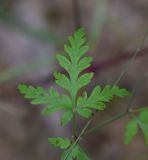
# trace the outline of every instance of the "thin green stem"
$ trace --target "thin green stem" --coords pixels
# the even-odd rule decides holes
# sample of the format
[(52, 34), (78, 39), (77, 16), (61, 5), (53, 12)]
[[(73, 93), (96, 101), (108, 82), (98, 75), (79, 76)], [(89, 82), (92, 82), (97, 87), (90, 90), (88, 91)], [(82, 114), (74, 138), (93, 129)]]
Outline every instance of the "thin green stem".
[(124, 112), (122, 113), (107, 120), (96, 126), (92, 128), (87, 130), (84, 134), (85, 135), (89, 134), (89, 133), (94, 131), (98, 129), (101, 129), (114, 122), (117, 120), (121, 119), (121, 118), (126, 116), (127, 114), (127, 112)]
[[(76, 113), (76, 100), (78, 91), (76, 90), (72, 90), (70, 94), (71, 94), (72, 105), (73, 111), (72, 109), (73, 113), (73, 117), (72, 121), (73, 127), (73, 135), (74, 141), (76, 139), (77, 135), (77, 128)], [(79, 75), (75, 76), (73, 75), (71, 71), (70, 77), (72, 84), (70, 85), (75, 86), (78, 76)], [(71, 58), (72, 64), (72, 71), (73, 71), (77, 63), (72, 59)]]
[(140, 83), (141, 84), (144, 82), (148, 75), (148, 71), (143, 77), (138, 80), (134, 88), (133, 87), (133, 92), (132, 96), (129, 101), (126, 111), (129, 112), (130, 112), (130, 111), (132, 107), (132, 103), (136, 95), (137, 91), (139, 88), (140, 87), (141, 87)]
[(133, 54), (132, 58), (130, 59), (123, 69), (120, 74), (116, 81), (115, 80), (114, 85), (117, 85), (123, 76), (124, 76), (128, 69), (131, 64), (137, 56), (139, 53), (140, 55), (140, 53), (145, 41), (148, 34), (148, 29), (147, 29), (143, 37), (141, 42), (139, 44), (136, 50)]
[(148, 107), (142, 107), (144, 108), (139, 108), (130, 110), (131, 114), (132, 113), (138, 112), (148, 109)]
[(98, 129), (98, 127), (101, 128), (102, 128), (110, 124), (111, 123), (112, 123), (117, 120), (127, 115), (127, 112), (124, 112), (120, 114), (108, 120), (107, 120), (101, 124), (97, 127), (97, 126), (96, 127), (91, 129), (87, 131), (86, 131), (89, 126), (91, 123), (95, 115), (89, 119), (89, 120), (84, 127), (75, 141), (71, 146), (69, 149), (69, 151), (64, 160), (67, 160), (68, 156), (69, 156), (72, 150), (78, 142), (82, 137), (82, 136), (87, 134), (97, 129)]
[(77, 136), (77, 127), (76, 116), (75, 112), (76, 114), (75, 109), (76, 111), (76, 103), (75, 105), (76, 101), (76, 96), (72, 96), (72, 100), (73, 112), (73, 121), (72, 119), (73, 127), (73, 133), (74, 141)]
[(91, 118), (86, 124), (84, 127), (75, 141), (71, 146), (69, 149), (69, 151), (66, 156), (64, 160), (68, 160), (67, 159), (72, 150), (81, 138), (90, 124), (92, 122), (93, 118)]

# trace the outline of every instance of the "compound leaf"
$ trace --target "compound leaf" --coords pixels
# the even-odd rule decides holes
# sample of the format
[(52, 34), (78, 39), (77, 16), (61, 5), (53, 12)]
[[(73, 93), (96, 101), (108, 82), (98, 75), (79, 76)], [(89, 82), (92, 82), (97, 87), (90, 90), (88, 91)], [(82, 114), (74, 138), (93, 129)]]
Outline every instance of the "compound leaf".
[(31, 103), (34, 104), (45, 104), (49, 103), (49, 99), (48, 94), (42, 87), (34, 87), (30, 85), (20, 84), (19, 83), (18, 88), (21, 94), (22, 93), (26, 99), (31, 99)]
[[(104, 110), (106, 107), (106, 102), (108, 102), (113, 99), (114, 96), (118, 96), (121, 97), (126, 96), (128, 95), (128, 91), (123, 89), (121, 89), (118, 87), (113, 86), (113, 87), (109, 85), (107, 85), (107, 87), (106, 85), (102, 91), (100, 86), (96, 86), (92, 91), (89, 97), (88, 97), (86, 93), (85, 92), (84, 96), (79, 96), (77, 102), (77, 107), (78, 109), (76, 110), (80, 112), (82, 110), (83, 112), (82, 107), (83, 109), (85, 108), (88, 112), (91, 109), (100, 110)], [(115, 90), (116, 89), (119, 93), (116, 93)], [(81, 113), (80, 115), (82, 115)], [(83, 116), (84, 118), (84, 115)]]
[(28, 99), (31, 99), (31, 103), (34, 104), (47, 104), (47, 107), (43, 108), (42, 113), (43, 114), (45, 115), (54, 113), (61, 109), (68, 109), (66, 110), (72, 109), (72, 104), (71, 100), (68, 96), (64, 95), (60, 96), (58, 92), (52, 87), (50, 88), (49, 93), (46, 91), (41, 87), (36, 87), (36, 88), (30, 85), (28, 86), (24, 84), (20, 84), (18, 87), (19, 91), (23, 94), (24, 94), (24, 97)]
[(78, 108), (85, 108), (86, 110), (86, 107), (88, 111), (88, 109), (91, 110), (89, 109), (103, 110), (105, 108), (105, 104), (103, 102), (99, 101), (99, 98), (98, 98), (100, 94), (101, 90), (100, 86), (96, 86), (93, 90), (89, 97), (87, 99), (87, 94), (85, 93), (83, 97), (79, 96), (78, 98), (77, 105)]
[[(20, 84), (18, 87), (19, 91), (25, 96), (23, 97), (30, 99), (32, 104), (46, 104), (46, 106), (41, 113), (46, 114), (50, 114), (58, 111), (62, 109), (65, 111), (61, 119), (62, 126), (66, 125), (73, 118), (74, 110), (76, 108), (77, 113), (83, 117), (88, 118), (92, 116), (95, 110), (104, 110), (106, 107), (106, 103), (113, 99), (114, 96), (125, 97), (129, 95), (129, 93), (126, 89), (115, 86), (106, 85), (102, 90), (100, 86), (96, 86), (92, 91), (88, 97), (86, 92), (83, 96), (78, 96), (78, 91), (83, 87), (89, 84), (93, 77), (93, 73), (87, 73), (80, 75), (80, 73), (90, 66), (92, 61), (92, 57), (83, 57), (86, 52), (87, 52), (89, 48), (86, 44), (85, 33), (83, 29), (78, 29), (73, 35), (69, 37), (69, 44), (64, 45), (64, 49), (67, 54), (67, 57), (63, 55), (58, 54), (57, 59), (61, 67), (63, 67), (68, 73), (68, 75), (63, 74), (58, 72), (54, 73), (55, 80), (57, 85), (58, 85), (69, 92), (68, 95), (60, 95), (54, 88), (50, 88), (50, 90), (46, 91), (41, 87), (34, 87), (30, 85), (28, 86), (24, 84)], [(62, 155), (61, 160), (65, 160), (64, 158), (69, 151), (69, 147), (71, 144), (70, 140), (58, 137), (59, 138), (49, 138), (49, 142), (55, 146), (63, 149), (67, 149)], [(76, 144), (66, 159), (69, 160), (77, 159), (78, 160), (87, 160), (89, 159), (85, 153), (78, 144)], [(127, 128), (126, 143), (129, 143), (136, 133), (137, 129), (137, 125), (129, 124)], [(148, 120), (143, 112), (141, 115), (140, 122), (142, 124), (142, 128), (147, 141), (147, 130), (144, 125), (147, 124), (144, 122)], [(132, 129), (133, 127), (134, 131), (131, 131)]]

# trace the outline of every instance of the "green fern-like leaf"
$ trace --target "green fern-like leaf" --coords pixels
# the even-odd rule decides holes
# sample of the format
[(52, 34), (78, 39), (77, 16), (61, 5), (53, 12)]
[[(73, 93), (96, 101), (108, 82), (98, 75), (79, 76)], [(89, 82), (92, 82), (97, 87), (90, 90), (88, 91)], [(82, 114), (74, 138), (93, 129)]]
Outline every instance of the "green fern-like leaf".
[[(66, 95), (59, 95), (59, 94), (55, 89), (51, 87), (49, 91), (49, 93), (41, 87), (36, 87), (36, 88), (30, 85), (28, 86), (24, 84), (20, 84), (18, 87), (19, 91), (23, 94), (25, 98), (30, 99), (32, 104), (46, 104), (46, 106), (47, 107), (43, 108), (42, 113), (45, 115), (51, 114), (58, 111), (62, 109), (67, 110), (67, 111), (65, 112), (72, 113), (72, 105), (71, 99)], [(66, 120), (67, 122), (71, 121), (69, 117), (66, 117), (69, 119), (65, 120), (67, 119), (64, 120), (63, 125), (66, 124)], [(72, 114), (71, 114), (71, 118), (72, 117)]]
[(74, 33), (74, 35), (69, 37), (69, 44), (64, 46), (65, 52), (66, 52), (68, 57), (61, 55), (57, 54), (57, 59), (60, 65), (68, 72), (69, 78), (61, 73), (55, 73), (56, 83), (60, 86), (69, 91), (72, 97), (74, 98), (79, 90), (79, 89), (88, 84), (89, 84), (93, 76), (93, 73), (88, 73), (81, 75), (80, 74), (80, 73), (91, 65), (92, 58), (90, 57), (86, 57), (82, 58), (82, 57), (86, 52), (88, 50), (88, 46), (85, 45), (85, 33), (83, 29), (80, 29)]
[[(123, 97), (129, 96), (129, 92), (125, 89), (120, 88), (117, 86), (112, 86), (108, 85), (103, 88), (102, 91), (100, 86), (96, 86), (91, 93), (89, 97), (88, 98), (87, 93), (84, 93), (84, 96), (79, 96), (77, 103), (77, 110), (80, 115), (86, 118), (89, 118), (92, 114), (92, 109), (99, 110), (104, 110), (106, 107), (106, 103), (113, 99), (114, 96)], [(83, 110), (87, 111), (87, 114), (89, 111), (89, 115), (88, 113), (86, 117), (85, 114), (81, 114), (85, 111)]]
[[(85, 54), (89, 48), (86, 44), (85, 34), (84, 29), (78, 29), (73, 35), (68, 38), (68, 44), (64, 45), (65, 55), (59, 54), (56, 57), (60, 66), (66, 71), (66, 74), (58, 72), (55, 72), (54, 75), (56, 84), (62, 88), (66, 91), (66, 95), (58, 93), (52, 86), (49, 90), (46, 90), (41, 87), (34, 87), (30, 85), (20, 84), (18, 87), (19, 91), (23, 94), (25, 98), (30, 100), (32, 104), (45, 105), (41, 113), (45, 115), (49, 115), (62, 109), (63, 113), (61, 120), (61, 125), (64, 126), (73, 120), (73, 121), (77, 120), (75, 114), (79, 114), (81, 116), (85, 118), (89, 118), (94, 114), (94, 110), (101, 111), (105, 109), (107, 105), (107, 103), (111, 101), (115, 96), (120, 97), (124, 97), (129, 96), (129, 92), (125, 89), (117, 86), (106, 85), (102, 90), (100, 86), (96, 86), (89, 95), (85, 91), (82, 96), (79, 91), (84, 87), (88, 85), (93, 77), (94, 73), (84, 73), (87, 68), (90, 67), (92, 61), (92, 57), (85, 56)], [(90, 160), (86, 154), (77, 143), (70, 151), (71, 142), (69, 139), (57, 137), (58, 138), (49, 138), (48, 141), (53, 145), (62, 149), (66, 149), (61, 156), (61, 160), (71, 160), (75, 159), (80, 160)], [(141, 127), (143, 131), (147, 140), (146, 128)]]
[(49, 103), (49, 97), (47, 92), (41, 87), (36, 87), (36, 88), (30, 85), (26, 86), (28, 85), (23, 84), (19, 84), (18, 87), (18, 88), (21, 94), (22, 93), (26, 99), (30, 99), (32, 104), (45, 104)]

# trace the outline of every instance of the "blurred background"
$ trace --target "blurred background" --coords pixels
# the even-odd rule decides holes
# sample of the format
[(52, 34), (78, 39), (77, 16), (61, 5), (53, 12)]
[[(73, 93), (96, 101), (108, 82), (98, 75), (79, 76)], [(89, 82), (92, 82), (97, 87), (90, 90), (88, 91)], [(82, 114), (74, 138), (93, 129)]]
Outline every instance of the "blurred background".
[[(22, 82), (34, 85), (40, 85), (47, 88), (54, 84), (54, 80), (52, 74), (54, 70), (59, 70), (55, 57), (56, 53), (63, 52), (63, 45), (67, 40), (67, 36), (71, 35), (76, 28), (84, 27), (87, 33), (88, 42), (91, 48), (88, 54), (94, 58), (93, 66), (88, 70), (95, 72), (95, 78), (87, 89), (88, 92), (97, 84), (103, 85), (107, 83), (113, 84), (127, 63), (131, 58), (137, 49), (141, 50), (128, 68), (126, 73), (119, 82), (120, 86), (125, 87), (132, 91), (138, 81), (140, 81), (139, 86), (136, 91), (136, 94), (132, 103), (132, 107), (143, 107), (148, 105), (148, 82), (146, 78), (148, 66), (148, 38), (146, 37), (142, 45), (139, 46), (148, 28), (148, 0), (0, 0), (0, 160), (59, 160), (60, 150), (51, 148), (46, 139), (51, 136), (68, 136), (72, 134), (70, 125), (64, 128), (60, 127), (59, 121), (61, 112), (49, 117), (42, 117), (40, 113), (41, 107), (33, 106), (20, 95), (16, 88), (17, 84)], [(124, 145), (124, 132), (125, 126), (129, 119), (124, 118), (105, 128), (88, 135), (83, 143), (92, 160), (148, 160), (148, 152), (147, 148), (144, 144), (143, 135), (139, 134), (133, 142), (127, 146)], [(116, 99), (110, 103), (110, 107), (104, 113), (100, 113), (93, 122), (92, 127), (108, 118), (120, 113), (125, 109), (128, 103), (129, 99), (127, 98), (123, 100)], [(79, 123), (80, 128), (86, 123), (81, 119)]]

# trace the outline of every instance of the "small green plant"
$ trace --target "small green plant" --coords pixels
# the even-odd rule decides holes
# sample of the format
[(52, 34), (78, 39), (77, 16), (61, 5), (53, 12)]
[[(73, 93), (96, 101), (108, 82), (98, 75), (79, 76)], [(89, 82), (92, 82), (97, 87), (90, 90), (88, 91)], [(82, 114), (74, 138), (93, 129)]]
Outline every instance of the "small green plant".
[[(68, 74), (65, 74), (57, 72), (54, 73), (56, 84), (63, 88), (67, 94), (60, 94), (52, 87), (48, 90), (46, 90), (41, 87), (34, 87), (30, 85), (20, 84), (18, 86), (19, 91), (23, 94), (25, 98), (30, 99), (32, 104), (38, 105), (39, 104), (44, 104), (45, 106), (42, 111), (42, 115), (49, 115), (62, 109), (63, 113), (60, 123), (63, 127), (72, 121), (73, 130), (73, 134), (71, 138), (53, 137), (48, 139), (49, 143), (64, 150), (61, 156), (61, 160), (88, 160), (90, 159), (80, 143), (80, 140), (88, 133), (95, 130), (95, 129), (103, 127), (112, 122), (128, 114), (132, 115), (132, 120), (128, 123), (126, 127), (125, 138), (125, 144), (129, 144), (137, 133), (139, 126), (144, 133), (146, 144), (148, 144), (148, 109), (144, 108), (137, 111), (141, 113), (137, 117), (134, 111), (129, 108), (124, 112), (119, 115), (108, 120), (91, 129), (87, 129), (93, 118), (98, 112), (103, 112), (106, 108), (108, 103), (116, 96), (121, 98), (126, 97), (130, 95), (128, 91), (124, 88), (120, 88), (119, 86), (115, 85), (107, 85), (102, 88), (98, 85), (95, 87), (89, 95), (85, 92), (81, 92), (83, 88), (84, 90), (84, 86), (88, 85), (93, 77), (93, 73), (84, 73), (86, 68), (90, 66), (92, 61), (92, 57), (84, 56), (84, 55), (89, 49), (87, 45), (85, 45), (85, 33), (83, 29), (78, 29), (74, 34), (74, 35), (69, 37), (69, 44), (64, 46), (64, 50), (68, 54), (66, 55), (57, 54), (57, 59), (61, 67), (62, 67), (66, 70)], [(80, 116), (89, 120), (80, 133), (78, 133), (77, 120), (77, 116)]]

